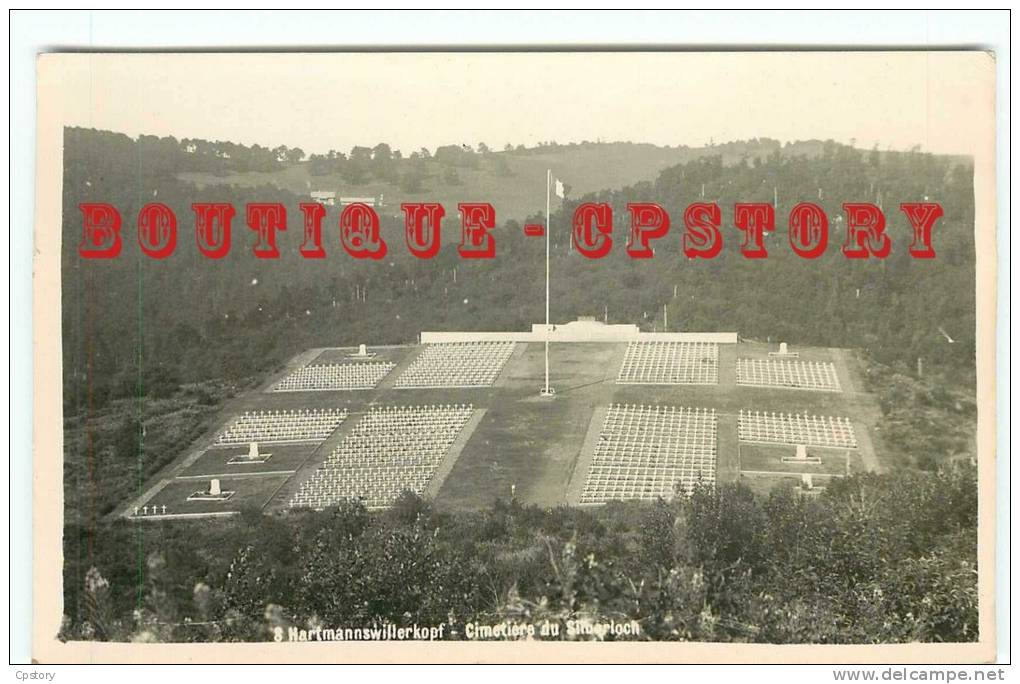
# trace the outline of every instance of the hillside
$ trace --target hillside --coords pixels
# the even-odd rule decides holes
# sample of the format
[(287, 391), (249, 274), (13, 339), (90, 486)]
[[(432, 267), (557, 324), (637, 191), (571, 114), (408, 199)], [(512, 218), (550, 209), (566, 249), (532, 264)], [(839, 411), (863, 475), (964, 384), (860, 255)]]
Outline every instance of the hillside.
[[(310, 262), (298, 253), (300, 230), (282, 235), (280, 260), (252, 259), (250, 231), (237, 226), (232, 253), (214, 263), (197, 255), (192, 238), (182, 235), (176, 253), (164, 260), (145, 259), (132, 247), (113, 261), (83, 261), (76, 252), (81, 235), (80, 201), (110, 202), (131, 218), (146, 199), (157, 196), (181, 217), (182, 230), (190, 230), (190, 203), (280, 201), (292, 212), (307, 195), (265, 184), (270, 177), (308, 177), (312, 167), (362, 179), (391, 176), (401, 183), (410, 167), (455, 169), (459, 178), (496, 180), (488, 165), (498, 158), (541, 170), (550, 159), (573, 160), (575, 170), (553, 166), (571, 187), (567, 200), (552, 207), (552, 318), (562, 321), (589, 314), (653, 329), (662, 325), (665, 304), (671, 330), (737, 330), (745, 338), (865, 350), (879, 361), (907, 374), (922, 357), (925, 373), (948, 376), (954, 385), (974, 386), (974, 267), (972, 167), (953, 158), (917, 153), (864, 152), (830, 142), (808, 141), (783, 147), (775, 140), (731, 143), (706, 150), (666, 150), (649, 145), (576, 145), (480, 154), (453, 147), (394, 161), (396, 152), (357, 148), (341, 160), (285, 152), (187, 140), (140, 138), (83, 129), (68, 129), (65, 140), (63, 325), (68, 412), (75, 415), (90, 400), (94, 408), (137, 392), (139, 373), (147, 389), (216, 378), (236, 382), (260, 374), (305, 348), (356, 344), (369, 339), (378, 344), (407, 344), (422, 330), (513, 330), (525, 328), (543, 315), (544, 245), (528, 241), (502, 208), (498, 214), (498, 258), (474, 263), (445, 248), (432, 261), (415, 260), (402, 247), (402, 219), (384, 214), (380, 230), (393, 249), (384, 265), (356, 261), (329, 246), (330, 258)], [(889, 207), (930, 195), (947, 209), (934, 242), (939, 259), (911, 260), (902, 246), (908, 244), (902, 217), (893, 218), (888, 229), (896, 248), (887, 260), (849, 261), (833, 245), (821, 259), (803, 260), (777, 244), (766, 261), (747, 260), (739, 256), (732, 226), (725, 226), (727, 246), (716, 260), (683, 259), (678, 234), (663, 240), (654, 260), (632, 260), (620, 248), (597, 262), (578, 258), (566, 245), (571, 215), (586, 186), (577, 184), (582, 173), (622, 173), (624, 163), (589, 163), (610, 149), (637, 168), (638, 155), (703, 154), (698, 158), (663, 169), (655, 179), (593, 191), (586, 198), (610, 203), (619, 216), (631, 201), (658, 201), (675, 217), (687, 203), (705, 198), (727, 207), (738, 201), (770, 201), (775, 188), (782, 208), (802, 200), (817, 200), (829, 216), (838, 216), (846, 198), (878, 201)], [(521, 206), (544, 205), (543, 172), (525, 183), (523, 173), (509, 177), (498, 191), (526, 198)], [(498, 200), (464, 184), (450, 192), (459, 199)], [(200, 172), (221, 183), (200, 189), (181, 178)], [(331, 207), (324, 221), (335, 226), (338, 207)], [(444, 233), (456, 241), (455, 216)], [(392, 162), (379, 168), (372, 154)], [(228, 183), (246, 177), (250, 185)]]
[[(313, 160), (281, 164), (279, 169), (264, 171), (187, 171), (176, 174), (179, 179), (206, 188), (224, 184), (248, 188), (271, 186), (299, 195), (307, 195), (312, 191), (337, 192), (338, 196), (383, 196), (383, 213), (398, 215), (400, 202), (439, 201), (449, 209), (462, 201), (489, 201), (495, 206), (500, 221), (514, 219), (519, 221), (545, 210), (546, 169), (566, 184), (569, 198), (653, 180), (666, 168), (708, 156), (721, 156), (725, 165), (734, 164), (744, 159), (763, 158), (782, 147), (776, 140), (757, 140), (699, 148), (669, 147), (623, 142), (562, 145), (551, 144), (536, 148), (465, 154), (453, 159), (438, 154), (395, 160), (381, 175), (366, 171), (361, 179), (348, 168), (338, 172), (327, 160), (320, 166)], [(799, 142), (782, 148), (785, 153), (806, 156), (821, 154), (822, 142)], [(371, 168), (374, 159), (366, 162), (366, 168)]]
[[(628, 144), (557, 146), (493, 153), (449, 147), (405, 159), (381, 145), (326, 157), (287, 150), (67, 128), (64, 145), (62, 307), (64, 406), (64, 638), (153, 641), (257, 641), (312, 624), (449, 624), (449, 638), (463, 638), (468, 622), (596, 620), (639, 623), (639, 638), (782, 643), (959, 642), (977, 637), (976, 486), (973, 466), (975, 345), (973, 168), (964, 160), (926, 154), (865, 152), (830, 142), (749, 141), (694, 151)], [(789, 341), (807, 361), (832, 361), (844, 393), (774, 392), (734, 386), (737, 359), (722, 353), (717, 386), (653, 390), (612, 384), (625, 349), (609, 345), (584, 358), (557, 344), (550, 353), (558, 399), (549, 411), (535, 397), (544, 363), (542, 346), (522, 347), (496, 386), (469, 391), (381, 388), (353, 398), (350, 415), (380, 398), (388, 403), (473, 403), (475, 413), (434, 501), (403, 496), (389, 512), (369, 513), (361, 504), (278, 516), (251, 513), (187, 524), (156, 518), (143, 524), (104, 518), (167, 472), (180, 482), (141, 505), (169, 514), (230, 461), (200, 448), (236, 411), (305, 400), (300, 393), (278, 397), (249, 391), (283, 372), (286, 360), (313, 348), (385, 344), (392, 364), (410, 362), (409, 344), (421, 330), (521, 330), (542, 317), (544, 245), (527, 239), (509, 219), (544, 208), (544, 170), (548, 165), (571, 186), (567, 201), (552, 207), (552, 320), (565, 321), (584, 315), (653, 331), (739, 330), (741, 357), (765, 357), (778, 340)], [(729, 208), (735, 201), (816, 201), (833, 217), (848, 198), (896, 205), (930, 195), (946, 207), (931, 260), (910, 260), (902, 218), (888, 228), (896, 248), (886, 260), (847, 261), (836, 248), (809, 262), (776, 244), (765, 261), (742, 258), (732, 224), (725, 227), (727, 247), (716, 260), (685, 260), (677, 232), (662, 241), (653, 259), (634, 260), (618, 249), (602, 260), (586, 260), (566, 247), (573, 208), (586, 192), (624, 215), (627, 201), (658, 201), (673, 215), (700, 197)], [(336, 246), (334, 206), (329, 259), (303, 260), (297, 223), (281, 239), (281, 259), (255, 259), (253, 236), (237, 216), (233, 251), (219, 261), (199, 257), (192, 234), (191, 203), (279, 201), (293, 212), (313, 183), (348, 182), (335, 190), (370, 195), (372, 184), (439, 201), (487, 200), (497, 203), (499, 258), (463, 261), (451, 244), (426, 261), (395, 248), (383, 262), (353, 261)], [(667, 502), (614, 502), (595, 509), (570, 506), (598, 432), (598, 405), (668, 401), (717, 410), (719, 484)], [(821, 458), (817, 471), (851, 470), (816, 496), (762, 488), (773, 446), (742, 445), (732, 414), (751, 408), (849, 417), (862, 425), (885, 472), (853, 474), (859, 457)], [(125, 250), (117, 260), (82, 260), (80, 201), (112, 202), (125, 217)], [(165, 260), (148, 259), (136, 246), (134, 216), (155, 196), (182, 217), (178, 250)], [(236, 486), (237, 504), (289, 494), (280, 481), (328, 453), (277, 442), (249, 491)], [(390, 244), (401, 246), (402, 220), (383, 211), (382, 230)], [(337, 397), (323, 392), (312, 401), (336, 405)], [(577, 462), (562, 457), (567, 442), (579, 456)]]

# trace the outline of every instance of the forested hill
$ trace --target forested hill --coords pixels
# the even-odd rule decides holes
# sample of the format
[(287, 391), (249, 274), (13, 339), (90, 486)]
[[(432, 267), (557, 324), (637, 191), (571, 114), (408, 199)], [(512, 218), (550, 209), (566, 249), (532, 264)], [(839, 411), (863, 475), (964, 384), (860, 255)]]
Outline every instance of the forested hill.
[[(755, 158), (762, 159), (777, 151), (799, 156), (820, 156), (825, 144), (818, 140), (783, 145), (772, 139), (738, 141), (698, 148), (623, 142), (588, 142), (565, 145), (547, 142), (531, 148), (509, 146), (496, 152), (485, 145), (446, 145), (433, 150), (423, 148), (405, 154), (382, 143), (372, 146), (356, 146), (348, 152), (331, 151), (302, 158), (303, 151), (282, 147), (253, 154), (226, 143), (163, 140), (159, 145), (180, 158), (178, 178), (203, 187), (230, 185), (245, 187), (271, 186), (306, 197), (313, 191), (335, 192), (339, 196), (382, 198), (381, 213), (398, 215), (400, 202), (436, 201), (451, 207), (462, 201), (486, 201), (492, 203), (501, 219), (521, 219), (545, 209), (547, 168), (566, 184), (568, 193), (572, 196), (654, 180), (663, 169), (708, 156), (718, 156), (728, 165)], [(201, 164), (195, 169), (195, 155), (202, 155)]]
[[(97, 407), (108, 399), (204, 379), (234, 380), (259, 375), (305, 347), (344, 344), (410, 342), (422, 329), (521, 330), (544, 315), (543, 244), (523, 237), (519, 222), (500, 216), (495, 260), (462, 260), (448, 243), (434, 260), (423, 261), (407, 256), (399, 217), (383, 215), (383, 235), (392, 248), (384, 262), (356, 262), (341, 251), (336, 231), (338, 208), (331, 207), (323, 224), (327, 259), (306, 261), (298, 253), (301, 235), (297, 204), (308, 198), (273, 186), (195, 185), (182, 179), (191, 169), (228, 176), (253, 163), (273, 174), (294, 163), (283, 151), (237, 147), (226, 153), (188, 142), (70, 128), (65, 134), (63, 328), (67, 411), (75, 414), (87, 400)], [(661, 330), (664, 304), (671, 330), (737, 330), (745, 337), (864, 349), (882, 361), (912, 370), (921, 356), (929, 373), (948, 375), (955, 382), (972, 380), (974, 369), (974, 281), (972, 168), (962, 160), (919, 153), (872, 153), (830, 143), (783, 146), (755, 142), (729, 145), (727, 155), (704, 156), (665, 168), (655, 179), (582, 195), (573, 189), (552, 217), (554, 251), (551, 317), (560, 321), (587, 314)], [(218, 262), (201, 257), (194, 244), (192, 202), (280, 201), (290, 209), (290, 230), (280, 236), (281, 259), (263, 260), (251, 256), (254, 234), (244, 226), (243, 207), (234, 221), (232, 251)], [(847, 200), (879, 202), (889, 214), (893, 251), (887, 260), (848, 261), (839, 253), (839, 205)], [(614, 204), (616, 249), (605, 259), (590, 261), (567, 249), (573, 207), (586, 198)], [(83, 260), (79, 255), (82, 201), (110, 202), (124, 217), (124, 251), (115, 261)], [(723, 206), (724, 252), (714, 260), (687, 260), (680, 250), (683, 206), (700, 198)], [(785, 237), (786, 211), (800, 199), (820, 202), (834, 222), (828, 253), (809, 262), (792, 254)], [(635, 261), (625, 256), (627, 200), (660, 201), (673, 215), (673, 231), (658, 243), (655, 258)], [(735, 201), (769, 201), (778, 194), (777, 232), (768, 242), (770, 259), (744, 260), (730, 212)], [(141, 256), (133, 233), (137, 210), (148, 201), (162, 201), (177, 212), (180, 233), (176, 253), (161, 261)], [(895, 207), (928, 197), (946, 207), (935, 234), (936, 260), (914, 260), (906, 254), (905, 220)], [(443, 227), (448, 235), (459, 233), (452, 208)], [(457, 201), (487, 199), (464, 194)]]
[[(964, 464), (974, 438), (974, 264), (972, 167), (964, 160), (917, 153), (877, 153), (829, 143), (739, 143), (664, 163), (659, 171), (589, 186), (549, 162), (572, 188), (552, 211), (552, 319), (560, 322), (584, 314), (654, 329), (679, 330), (738, 330), (743, 337), (863, 350), (864, 388), (878, 399), (883, 462), (902, 466), (889, 473), (856, 475), (832, 483), (815, 498), (780, 487), (766, 498), (741, 483), (701, 489), (673, 501), (545, 510), (499, 501), (483, 511), (446, 512), (414, 496), (403, 496), (390, 512), (370, 514), (359, 504), (280, 518), (249, 512), (200, 524), (101, 520), (217, 424), (221, 402), (310, 346), (410, 343), (421, 330), (521, 330), (544, 316), (544, 241), (524, 237), (519, 219), (497, 208), (496, 259), (467, 261), (458, 257), (456, 209), (448, 206), (445, 244), (436, 258), (424, 262), (407, 255), (401, 218), (383, 211), (382, 232), (391, 249), (384, 261), (355, 261), (339, 247), (337, 207), (330, 207), (323, 223), (326, 259), (301, 258), (300, 183), (282, 190), (270, 177), (304, 172), (389, 174), (358, 150), (353, 173), (343, 158), (305, 160), (304, 152), (67, 129), (64, 148), (62, 273), (64, 412), (64, 612), (61, 638), (142, 641), (261, 641), (293, 625), (492, 623), (507, 619), (560, 622), (580, 616), (640, 621), (643, 639), (787, 643), (956, 642), (977, 639), (976, 470)], [(841, 253), (841, 203), (875, 201), (886, 210), (894, 248), (886, 260), (848, 261)], [(588, 260), (568, 248), (572, 212), (585, 199), (613, 204), (615, 249), (603, 260)], [(715, 260), (688, 260), (681, 251), (682, 208), (696, 200), (720, 203), (725, 247)], [(123, 252), (114, 260), (80, 258), (82, 223), (79, 202), (111, 202), (123, 216)], [(832, 227), (827, 254), (812, 261), (793, 255), (784, 232), (789, 208), (802, 199), (822, 204)], [(232, 202), (237, 208), (230, 254), (218, 261), (200, 257), (194, 241), (192, 202)], [(673, 227), (649, 260), (631, 260), (626, 253), (628, 201), (656, 201), (670, 212)], [(767, 241), (769, 259), (745, 260), (732, 216), (733, 203), (777, 199), (777, 230)], [(153, 200), (169, 205), (179, 219), (176, 251), (163, 261), (142, 256), (134, 233), (138, 209)], [(937, 259), (912, 260), (898, 203), (927, 198), (946, 208), (933, 237)], [(290, 228), (279, 236), (280, 260), (254, 258), (255, 234), (245, 226), (244, 204), (271, 201), (286, 205)], [(556, 154), (551, 145), (538, 151), (474, 152), (482, 169), (418, 157), (413, 163), (454, 168), (464, 185), (441, 201), (483, 201), (467, 183), (492, 160)], [(194, 183), (198, 175), (252, 182)], [(512, 174), (503, 181), (509, 192), (525, 181)]]

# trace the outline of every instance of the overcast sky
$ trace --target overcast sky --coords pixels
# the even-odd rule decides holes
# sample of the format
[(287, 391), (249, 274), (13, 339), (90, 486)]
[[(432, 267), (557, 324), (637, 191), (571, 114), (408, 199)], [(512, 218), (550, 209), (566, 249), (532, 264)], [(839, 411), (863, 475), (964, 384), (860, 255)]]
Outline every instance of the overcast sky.
[(761, 136), (787, 141), (816, 138), (898, 150), (918, 145), (929, 151), (972, 154), (977, 141), (971, 133), (975, 121), (988, 119), (994, 105), (994, 59), (985, 53), (756, 53), (452, 53), (315, 55), (305, 54), (62, 55), (41, 61), (51, 70), (41, 87), (57, 88), (65, 123), (136, 134), (142, 133), (300, 147), (308, 153), (386, 142), (406, 153), (424, 146), (484, 142), (496, 150), (508, 143), (532, 146), (539, 142), (626, 141), (695, 146)]

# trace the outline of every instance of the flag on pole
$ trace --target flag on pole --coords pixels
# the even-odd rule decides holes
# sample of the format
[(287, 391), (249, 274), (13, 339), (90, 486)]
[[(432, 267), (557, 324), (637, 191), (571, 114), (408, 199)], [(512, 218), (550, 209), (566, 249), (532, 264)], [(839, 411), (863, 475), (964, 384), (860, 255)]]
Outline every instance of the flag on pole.
[(565, 190), (564, 185), (559, 179), (555, 179), (555, 189), (554, 191), (556, 196), (562, 199), (566, 198), (565, 197)]
[(550, 385), (550, 363), (549, 334), (551, 330), (550, 319), (550, 234), (549, 225), (551, 209), (551, 201), (550, 190), (554, 191), (558, 197), (564, 198), (565, 190), (562, 182), (557, 179), (552, 183), (551, 169), (547, 169), (545, 228), (546, 245), (545, 274), (545, 385), (540, 391), (540, 396), (549, 398), (554, 396), (555, 392)]

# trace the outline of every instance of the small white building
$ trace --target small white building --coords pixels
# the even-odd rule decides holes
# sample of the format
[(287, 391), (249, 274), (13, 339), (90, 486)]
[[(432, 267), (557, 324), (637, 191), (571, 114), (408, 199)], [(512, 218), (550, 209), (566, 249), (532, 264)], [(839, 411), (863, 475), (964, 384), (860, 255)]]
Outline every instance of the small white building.
[(334, 206), (336, 199), (336, 192), (326, 191), (313, 191), (309, 194), (312, 200), (326, 206)]
[(352, 196), (350, 197), (340, 197), (339, 202), (339, 206), (345, 206), (356, 203), (364, 204), (370, 207), (382, 207), (382, 200), (381, 196), (377, 198), (373, 196), (361, 197)]

